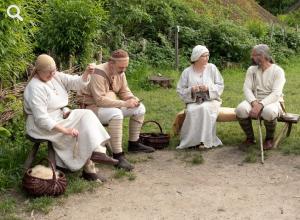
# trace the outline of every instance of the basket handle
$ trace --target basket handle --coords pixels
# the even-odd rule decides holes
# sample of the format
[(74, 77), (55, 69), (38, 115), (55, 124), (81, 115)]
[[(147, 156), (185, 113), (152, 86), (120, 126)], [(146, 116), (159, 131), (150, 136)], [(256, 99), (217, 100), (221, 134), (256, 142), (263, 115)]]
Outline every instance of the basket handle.
[(52, 175), (52, 180), (55, 181), (56, 181), (56, 176), (54, 166), (52, 162), (47, 158), (44, 158), (40, 160), (39, 163), (39, 164), (43, 161), (45, 160), (49, 162), (47, 163), (50, 164), (52, 171), (53, 177)]
[(145, 121), (142, 126), (142, 127), (146, 124), (152, 122), (150, 123), (154, 123), (159, 127), (161, 135), (163, 132), (162, 131), (162, 127), (161, 126), (157, 121), (153, 120), (147, 120), (149, 121)]

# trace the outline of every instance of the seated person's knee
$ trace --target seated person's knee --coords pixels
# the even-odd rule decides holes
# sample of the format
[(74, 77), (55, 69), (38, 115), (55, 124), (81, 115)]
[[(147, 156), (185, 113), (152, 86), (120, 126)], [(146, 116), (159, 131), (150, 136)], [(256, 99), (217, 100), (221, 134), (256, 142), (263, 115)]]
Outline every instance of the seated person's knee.
[(116, 108), (112, 110), (112, 115), (111, 119), (123, 120), (122, 119), (124, 118), (123, 114), (121, 110), (117, 108)]
[(261, 116), (264, 120), (271, 121), (277, 118), (278, 116), (278, 114), (271, 108), (264, 108), (261, 114)]
[(238, 118), (248, 118), (249, 116), (249, 114), (246, 107), (244, 105), (240, 104), (239, 104), (235, 110), (235, 112)]

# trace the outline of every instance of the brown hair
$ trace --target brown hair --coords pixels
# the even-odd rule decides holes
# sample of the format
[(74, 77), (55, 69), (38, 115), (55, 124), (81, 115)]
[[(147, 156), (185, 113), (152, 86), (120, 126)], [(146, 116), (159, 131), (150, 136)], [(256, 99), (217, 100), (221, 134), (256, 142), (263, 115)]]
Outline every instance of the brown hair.
[(110, 56), (109, 61), (114, 61), (121, 60), (125, 58), (126, 59), (130, 58), (129, 57), (128, 53), (125, 50), (119, 49), (117, 50), (116, 50), (111, 53), (111, 58)]

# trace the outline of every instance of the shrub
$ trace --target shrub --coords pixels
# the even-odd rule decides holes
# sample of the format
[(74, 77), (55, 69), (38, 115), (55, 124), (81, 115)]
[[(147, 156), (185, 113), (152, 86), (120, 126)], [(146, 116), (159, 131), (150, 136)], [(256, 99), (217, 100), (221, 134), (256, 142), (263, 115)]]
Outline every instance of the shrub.
[(75, 58), (75, 62), (82, 64), (88, 63), (93, 56), (93, 52), (98, 48), (94, 48), (93, 43), (100, 33), (101, 27), (106, 16), (101, 4), (95, 1), (89, 0), (78, 0), (74, 1), (70, 0), (55, 0), (47, 2), (47, 9), (43, 15), (41, 29), (38, 36), (38, 44), (40, 48), (46, 52), (50, 52), (56, 58), (57, 62), (65, 66), (68, 62), (72, 54)]
[(268, 31), (268, 27), (267, 24), (257, 20), (250, 20), (245, 24), (247, 28), (252, 36), (257, 38), (261, 38), (267, 35)]
[[(33, 59), (33, 42), (29, 39), (33, 39), (35, 31), (36, 31), (35, 24), (36, 19), (34, 18), (35, 14), (30, 13), (33, 11), (36, 4), (34, 1), (16, 0), (8, 0), (4, 2), (6, 3), (1, 3), (0, 12), (0, 69), (1, 74), (0, 79), (0, 84), (5, 86), (9, 86), (16, 82), (19, 79), (23, 77), (27, 66)], [(23, 17), (23, 21), (19, 21), (18, 19), (13, 19), (9, 17), (6, 12), (7, 7), (12, 4), (15, 4), (19, 6), (20, 10), (20, 15)]]
[(210, 38), (207, 45), (209, 48), (212, 55), (213, 55), (212, 59), (217, 63), (229, 61), (234, 62), (243, 62), (248, 61), (249, 57), (249, 52), (252, 47), (256, 44), (256, 38), (252, 37), (246, 28), (236, 25), (229, 21), (225, 21), (215, 25), (211, 28), (210, 33)]

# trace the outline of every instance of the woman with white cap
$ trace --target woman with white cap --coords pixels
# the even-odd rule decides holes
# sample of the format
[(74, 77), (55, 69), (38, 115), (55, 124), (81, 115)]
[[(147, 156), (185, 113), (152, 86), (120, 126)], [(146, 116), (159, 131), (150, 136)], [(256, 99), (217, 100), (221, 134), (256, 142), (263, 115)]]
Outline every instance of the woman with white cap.
[(94, 70), (94, 65), (90, 64), (87, 68), (82, 76), (65, 74), (56, 70), (56, 64), (52, 57), (42, 54), (37, 58), (33, 72), (27, 85), (24, 92), (24, 109), (27, 116), (26, 123), (26, 130), (27, 134), (36, 139), (45, 139), (51, 141), (56, 154), (56, 164), (61, 167), (74, 171), (81, 169), (83, 166), (83, 177), (89, 180), (105, 180), (101, 176), (97, 175), (92, 161), (102, 163), (112, 164), (115, 165), (118, 161), (107, 156), (106, 149), (103, 145), (110, 137), (95, 115), (91, 110), (81, 109), (73, 109), (68, 116), (64, 114), (63, 107), (68, 106), (68, 90), (80, 90), (89, 83), (90, 75)]
[(214, 146), (222, 145), (222, 143), (216, 135), (216, 122), (220, 106), (221, 106), (221, 101), (220, 97), (224, 88), (224, 81), (218, 69), (214, 64), (208, 63), (209, 57), (209, 50), (204, 46), (198, 45), (193, 48), (191, 59), (191, 65), (183, 71), (180, 79), (177, 85), (177, 92), (182, 100), (186, 103), (186, 116), (181, 129), (180, 138), (180, 143), (177, 149), (181, 149), (198, 146), (201, 148), (210, 148)]

